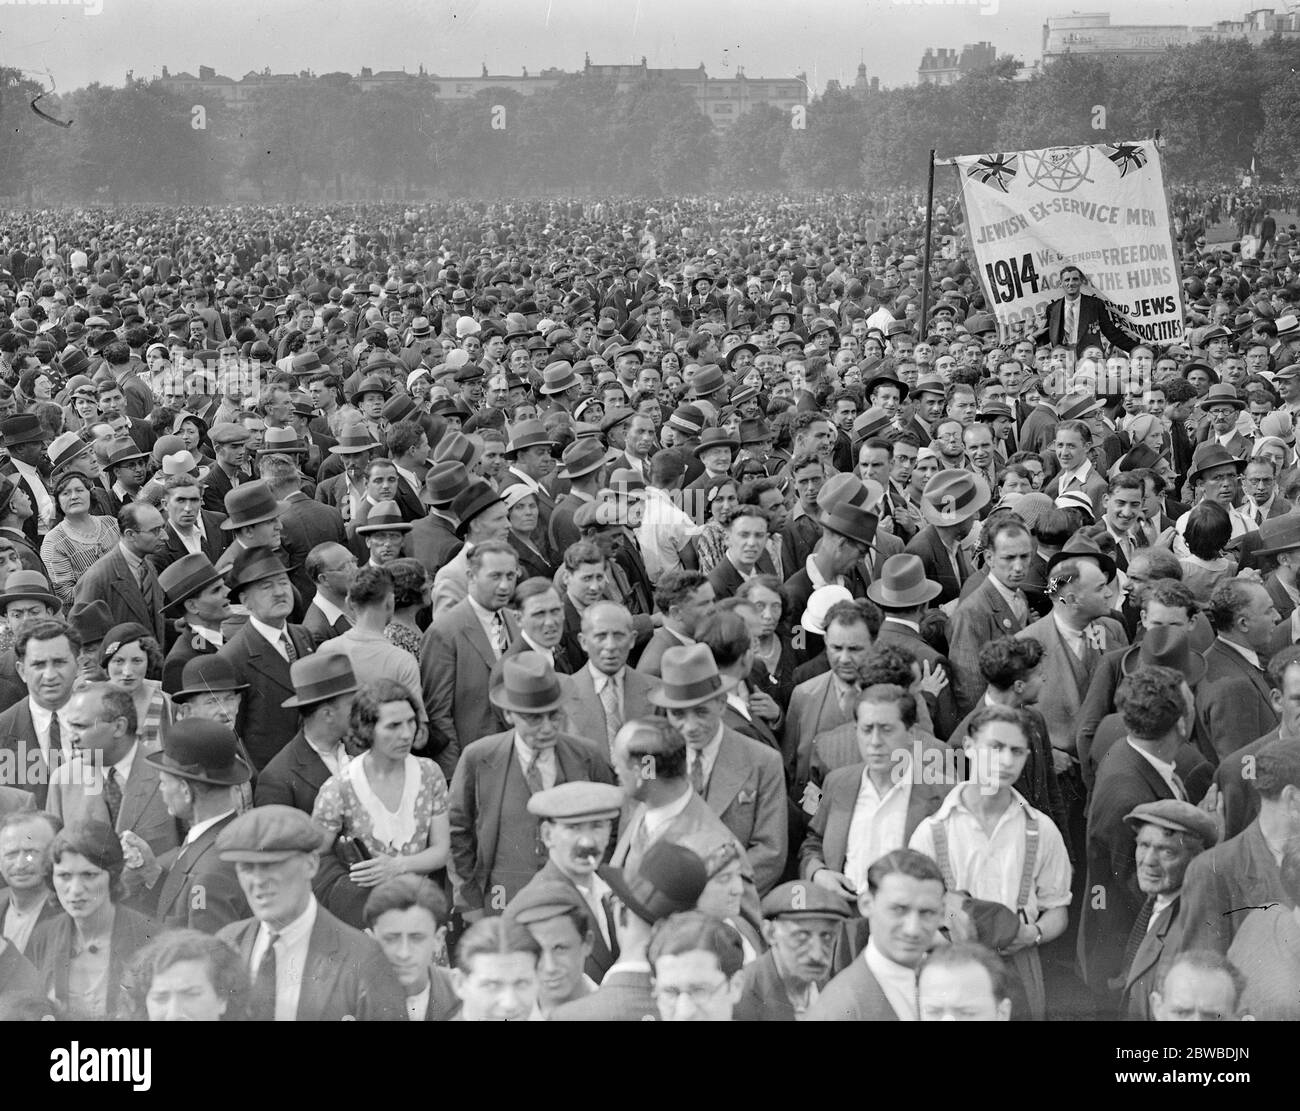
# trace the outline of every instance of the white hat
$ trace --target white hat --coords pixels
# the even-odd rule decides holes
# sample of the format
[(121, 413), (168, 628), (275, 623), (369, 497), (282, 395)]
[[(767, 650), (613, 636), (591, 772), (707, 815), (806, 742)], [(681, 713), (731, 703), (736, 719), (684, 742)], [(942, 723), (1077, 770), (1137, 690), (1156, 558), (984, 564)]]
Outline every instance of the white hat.
[(821, 636), (825, 636), (825, 622), (828, 611), (837, 603), (853, 601), (852, 595), (846, 587), (837, 584), (824, 586), (814, 590), (808, 601), (799, 624), (805, 631)]
[(422, 377), (430, 377), (430, 372), (429, 368), (423, 366), (419, 366), (407, 375), (406, 384), (408, 391), (412, 388), (413, 384)]
[(478, 335), (481, 331), (481, 327), (478, 322), (469, 317), (460, 317), (456, 323), (456, 333), (458, 339), (463, 339), (470, 336)]

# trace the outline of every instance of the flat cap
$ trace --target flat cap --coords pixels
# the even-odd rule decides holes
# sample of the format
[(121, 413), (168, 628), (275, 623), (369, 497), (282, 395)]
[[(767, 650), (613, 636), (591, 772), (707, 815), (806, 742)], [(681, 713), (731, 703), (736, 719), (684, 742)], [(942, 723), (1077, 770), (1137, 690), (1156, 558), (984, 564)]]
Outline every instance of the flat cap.
[(239, 816), (224, 829), (218, 837), (216, 846), (221, 859), (230, 862), (270, 862), (287, 859), (298, 853), (315, 853), (323, 848), (327, 836), (305, 812), (286, 805), (267, 805), (254, 808)]
[(522, 925), (549, 920), (571, 912), (576, 909), (591, 913), (575, 885), (566, 881), (550, 880), (529, 883), (506, 907), (505, 915)]
[(849, 919), (851, 912), (849, 905), (845, 899), (833, 892), (806, 881), (791, 881), (782, 884), (771, 890), (761, 901), (761, 911), (764, 919), (809, 917)]
[(1144, 824), (1154, 824), (1168, 829), (1191, 834), (1199, 839), (1207, 849), (1219, 840), (1218, 826), (1210, 815), (1191, 803), (1175, 799), (1162, 799), (1140, 804), (1125, 816), (1125, 821), (1137, 826)]
[(529, 813), (546, 820), (573, 823), (615, 819), (621, 811), (623, 794), (619, 787), (608, 784), (574, 780), (533, 794), (526, 805)]
[(210, 440), (215, 445), (227, 445), (247, 442), (251, 436), (249, 430), (241, 424), (231, 422), (217, 423), (210, 431)]

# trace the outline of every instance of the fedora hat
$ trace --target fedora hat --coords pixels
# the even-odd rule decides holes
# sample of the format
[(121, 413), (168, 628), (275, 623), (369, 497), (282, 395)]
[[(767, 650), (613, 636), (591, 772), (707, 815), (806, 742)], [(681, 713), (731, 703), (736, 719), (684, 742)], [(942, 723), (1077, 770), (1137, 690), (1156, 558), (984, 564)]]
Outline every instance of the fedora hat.
[(467, 470), (472, 470), (480, 458), (483, 449), (481, 440), (462, 432), (454, 431), (444, 434), (434, 448), (430, 458), (435, 464), (447, 461), (457, 461), (463, 464)]
[(674, 914), (694, 909), (709, 880), (706, 865), (699, 855), (685, 846), (662, 837), (647, 847), (635, 869), (601, 865), (596, 872), (610, 887), (619, 900), (635, 915), (647, 924), (653, 924)]
[(80, 634), (84, 645), (92, 645), (101, 642), (114, 625), (114, 618), (106, 602), (100, 598), (89, 602), (79, 602), (74, 604), (68, 615), (68, 621)]
[(705, 426), (705, 418), (703, 413), (697, 406), (687, 403), (679, 405), (669, 418), (667, 423), (688, 436), (692, 437), (699, 436)]
[(60, 435), (51, 442), (48, 448), (48, 455), (52, 471), (56, 471), (89, 454), (91, 449), (89, 444), (83, 440), (74, 432), (68, 432)]
[(920, 379), (912, 390), (913, 395), (930, 394), (935, 394), (947, 397), (947, 388), (942, 379), (935, 376), (928, 376)]
[(283, 708), (303, 708), (353, 692), (358, 689), (357, 679), (349, 657), (343, 653), (315, 653), (296, 660), (290, 667), (290, 676), (295, 694), (281, 703)]
[(282, 514), (282, 508), (266, 480), (241, 484), (225, 494), (224, 503), (228, 518), (220, 526), (223, 530), (230, 531), (276, 519)]
[(1140, 667), (1155, 666), (1171, 668), (1186, 677), (1189, 686), (1194, 688), (1206, 675), (1207, 663), (1203, 656), (1192, 647), (1186, 628), (1171, 626), (1158, 626), (1145, 631), (1141, 641), (1126, 650), (1121, 658), (1121, 671), (1124, 676), (1130, 675)]
[(164, 729), (161, 750), (145, 754), (144, 760), (158, 770), (174, 776), (219, 787), (240, 785), (251, 780), (251, 771), (238, 754), (238, 740), (233, 730), (216, 722), (198, 718), (187, 718)]
[(1259, 528), (1260, 539), (1265, 546), (1255, 550), (1257, 555), (1271, 555), (1290, 550), (1300, 549), (1300, 515), (1291, 513), (1268, 519)]
[(336, 444), (328, 448), (331, 454), (352, 454), (371, 451), (381, 446), (373, 438), (365, 425), (360, 423), (354, 423), (345, 427), (341, 433)]
[(308, 454), (308, 448), (299, 439), (293, 429), (269, 427), (265, 432), (262, 446), (255, 452), (259, 456), (278, 454)]
[(512, 455), (531, 447), (539, 446), (554, 447), (556, 442), (547, 431), (541, 420), (525, 420), (515, 424), (511, 430), (511, 438), (506, 448), (506, 455)]
[(760, 417), (742, 420), (739, 428), (738, 439), (741, 447), (773, 439), (774, 433), (767, 421)]
[(852, 427), (852, 438), (855, 443), (883, 435), (892, 423), (892, 419), (886, 411), (876, 408), (872, 408), (863, 412), (854, 419)]
[(61, 603), (53, 593), (46, 577), (36, 570), (19, 570), (10, 575), (0, 596), (0, 612), (12, 601), (27, 600), (40, 601), (57, 610), (61, 607)]
[(286, 566), (269, 546), (257, 546), (245, 549), (238, 554), (227, 573), (227, 581), (233, 596), (237, 598), (241, 594), (244, 587), (294, 569)]
[(725, 379), (722, 369), (715, 364), (709, 364), (699, 368), (691, 380), (691, 393), (694, 398), (706, 398), (725, 388)]
[(732, 369), (733, 363), (736, 356), (743, 351), (748, 351), (755, 355), (759, 354), (759, 348), (754, 344), (748, 341), (744, 341), (736, 344), (728, 350), (724, 357), (724, 362), (728, 370)]
[[(358, 382), (349, 399), (354, 402), (366, 395), (372, 393), (377, 393), (386, 398), (390, 395), (391, 390), (387, 382), (381, 377), (376, 374), (368, 374)], [(367, 363), (366, 369), (370, 371), (382, 369), (400, 369), (404, 372), (406, 368), (383, 358)]]
[(712, 427), (704, 430), (699, 443), (692, 448), (693, 454), (698, 458), (706, 451), (721, 447), (729, 448), (733, 454), (740, 448), (740, 441), (722, 429)]
[(543, 370), (542, 379), (542, 384), (538, 392), (543, 395), (552, 395), (562, 393), (580, 386), (580, 381), (575, 372), (572, 364), (567, 361), (559, 361), (549, 365)]
[(1203, 472), (1222, 466), (1233, 465), (1239, 474), (1245, 470), (1248, 460), (1235, 457), (1216, 441), (1203, 442), (1196, 448), (1187, 476), (1189, 482)]
[(576, 479), (595, 471), (617, 457), (618, 453), (605, 448), (598, 439), (583, 438), (577, 439), (564, 450), (562, 458), (563, 464), (557, 472), (557, 478)]
[(26, 443), (39, 442), (43, 440), (41, 425), (37, 416), (29, 413), (20, 413), (3, 419), (0, 423), (0, 434), (6, 446), (15, 446)]
[(305, 376), (323, 370), (324, 366), (318, 352), (314, 350), (307, 350), (293, 357), (290, 367), (291, 374)]
[(180, 689), (172, 693), (172, 701), (182, 701), (201, 694), (242, 691), (248, 689), (248, 684), (241, 683), (231, 663), (223, 657), (213, 652), (204, 652), (186, 661), (182, 669)]
[(661, 661), (661, 685), (650, 691), (647, 697), (652, 704), (665, 708), (687, 708), (701, 704), (726, 693), (738, 684), (739, 680), (734, 677), (720, 675), (712, 651), (704, 643), (686, 646), (675, 646), (666, 650)]
[(166, 603), (163, 608), (164, 613), (177, 611), (185, 600), (195, 596), (212, 584), (221, 580), (224, 576), (203, 553), (188, 554), (167, 566), (157, 577), (166, 597)]
[(355, 527), (355, 533), (364, 534), (387, 531), (409, 532), (414, 526), (403, 518), (400, 510), (395, 501), (379, 501), (373, 506), (363, 522)]
[(148, 458), (148, 453), (140, 450), (134, 442), (128, 438), (120, 438), (111, 443), (104, 467), (110, 468), (133, 461)]
[(401, 423), (416, 411), (416, 405), (410, 395), (405, 393), (399, 393), (390, 398), (385, 404), (381, 414), (392, 424)]
[(1076, 393), (1066, 395), (1059, 400), (1058, 407), (1058, 412), (1061, 421), (1079, 420), (1095, 414), (1101, 409), (1101, 401), (1097, 396)]
[(472, 478), (451, 502), (450, 513), (457, 519), (456, 534), (463, 539), (472, 520), (492, 506), (502, 501), (500, 494), (486, 481)]
[[(868, 380), (863, 388), (864, 397), (870, 398), (873, 390), (879, 385), (894, 385), (900, 392), (900, 402), (908, 397), (909, 391), (907, 384), (891, 374), (885, 373), (874, 376)], [(910, 329), (905, 329), (906, 334), (910, 334)]]
[(1239, 411), (1247, 407), (1246, 401), (1239, 397), (1235, 388), (1228, 384), (1216, 384), (1211, 386), (1205, 395), (1197, 403), (1197, 408), (1208, 411), (1211, 407), (1218, 405), (1227, 405)]
[(920, 557), (913, 554), (900, 553), (890, 557), (883, 565), (880, 577), (868, 585), (866, 592), (868, 599), (887, 609), (913, 609), (921, 607), (942, 593), (942, 586), (926, 577), (924, 566)]
[(513, 712), (530, 713), (545, 713), (560, 707), (564, 701), (564, 692), (552, 663), (539, 653), (526, 651), (502, 660), (498, 679), (489, 691), (489, 700), (499, 708)]
[(878, 524), (878, 516), (861, 505), (842, 500), (821, 513), (818, 519), (819, 524), (825, 529), (863, 545), (869, 547), (873, 544)]
[(1060, 551), (1049, 558), (1046, 571), (1049, 580), (1056, 566), (1070, 558), (1090, 558), (1096, 561), (1108, 581), (1115, 575), (1116, 565), (1114, 557), (1101, 547), (1102, 539), (1108, 539), (1113, 544), (1113, 540), (1107, 532), (1104, 537), (1100, 536), (1088, 535), (1081, 531), (1070, 537)]
[(437, 507), (444, 506), (450, 503), (469, 481), (469, 473), (463, 463), (458, 460), (447, 459), (433, 464), (425, 476), (426, 500), (430, 505)]
[(978, 513), (990, 501), (991, 493), (987, 482), (982, 477), (968, 471), (955, 469), (937, 472), (929, 481), (923, 494), (921, 508), (923, 516), (927, 522), (937, 525), (953, 525), (964, 521)]

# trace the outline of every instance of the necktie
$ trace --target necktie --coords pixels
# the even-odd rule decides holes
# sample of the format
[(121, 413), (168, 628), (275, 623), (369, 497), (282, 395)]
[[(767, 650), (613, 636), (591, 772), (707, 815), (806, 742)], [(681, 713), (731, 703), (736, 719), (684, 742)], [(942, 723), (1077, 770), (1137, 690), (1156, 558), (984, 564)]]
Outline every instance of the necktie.
[(1077, 310), (1075, 304), (1067, 300), (1065, 308), (1065, 341), (1071, 343), (1077, 342), (1076, 332), (1077, 320)]
[(705, 795), (705, 783), (703, 761), (703, 755), (699, 752), (693, 752), (690, 773), (692, 787), (696, 793), (702, 797)]
[(842, 713), (847, 720), (854, 721), (858, 690), (854, 687), (837, 686), (838, 700)]
[(51, 774), (63, 763), (63, 756), (61, 740), (61, 726), (57, 712), (51, 714), (51, 721), (48, 733), (50, 750), (48, 763)]
[(140, 566), (138, 574), (138, 584), (142, 595), (148, 600), (150, 596), (150, 589), (149, 574), (150, 568), (147, 560), (142, 560)]
[(600, 697), (606, 720), (607, 739), (612, 751), (615, 736), (623, 724), (623, 720), (618, 691), (613, 677), (606, 675)]
[(287, 659), (291, 664), (299, 658), (291, 636), (286, 626), (281, 637)]
[(110, 814), (110, 824), (116, 828), (121, 806), (123, 793), (122, 787), (117, 778), (117, 770), (114, 766), (107, 770), (104, 786), (104, 798)]
[(534, 752), (524, 771), (525, 778), (531, 794), (544, 790), (544, 783), (538, 763), (540, 758), (540, 752)]
[(254, 977), (252, 1017), (259, 1021), (274, 1021), (275, 1017), (277, 986), (276, 982), (277, 962), (275, 947), (279, 940), (280, 934), (272, 932), (270, 936), (270, 942)]
[(1123, 965), (1123, 971), (1126, 975), (1134, 960), (1154, 916), (1155, 896), (1149, 896), (1141, 909), (1128, 938), (1126, 944)]
[(1181, 777), (1175, 772), (1171, 773), (1172, 786), (1178, 800), (1183, 801), (1188, 801), (1189, 797), (1184, 783)]
[(494, 650), (499, 657), (505, 653), (510, 645), (504, 620), (499, 610), (493, 613), (492, 628), (492, 641)]
[(958, 544), (954, 561), (955, 570), (958, 578), (959, 584), (964, 584), (970, 574), (970, 567), (962, 547)]

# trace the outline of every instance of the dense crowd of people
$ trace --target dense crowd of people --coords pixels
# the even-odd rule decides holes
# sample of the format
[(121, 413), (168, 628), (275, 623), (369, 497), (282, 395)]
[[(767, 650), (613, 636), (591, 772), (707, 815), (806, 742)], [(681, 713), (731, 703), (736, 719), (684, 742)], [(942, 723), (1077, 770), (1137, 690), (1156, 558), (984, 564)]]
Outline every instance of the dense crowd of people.
[[(924, 210), (910, 197), (458, 202), (423, 205), (86, 210), (10, 215), (0, 261), (0, 1017), (158, 1020), (1212, 1020), (1300, 1018), (1300, 463), (1300, 241), (1246, 194), (1179, 199), (1186, 340), (1159, 349), (1140, 342), (1067, 264), (1058, 301), (1037, 321), (1000, 329), (960, 248), (960, 206), (936, 205), (928, 273)], [(1210, 208), (1257, 242), (1207, 248), (1194, 226)]]

